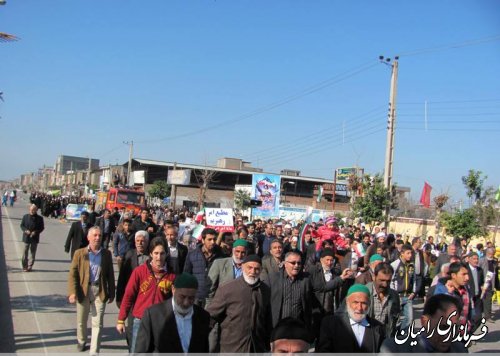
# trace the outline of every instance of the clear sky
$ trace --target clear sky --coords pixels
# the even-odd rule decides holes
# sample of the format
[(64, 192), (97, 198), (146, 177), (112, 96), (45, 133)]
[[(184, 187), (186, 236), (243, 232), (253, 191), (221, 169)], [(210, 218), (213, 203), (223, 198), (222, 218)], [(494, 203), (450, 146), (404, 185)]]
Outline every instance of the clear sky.
[(10, 179), (45, 165), (52, 166), (59, 154), (96, 157), (104, 164), (126, 162), (129, 148), (121, 141), (134, 140), (134, 157), (199, 164), (214, 164), (219, 157), (239, 157), (271, 173), (293, 168), (308, 176), (332, 178), (334, 168), (357, 164), (370, 173), (383, 172), (391, 68), (378, 62), (378, 55), (393, 57), (400, 54), (397, 106), (397, 123), (394, 173), (397, 184), (412, 187), (413, 197), (418, 197), (426, 179), (434, 188), (433, 193), (448, 192), (457, 200), (465, 196), (460, 177), (473, 167), (489, 175), (488, 186), (500, 184), (500, 2), (494, 0), (472, 1), (333, 1), (150, 0), (146, 1), (10, 0), (0, 8), (0, 31), (18, 36), (20, 41), (0, 44), (0, 90), (5, 101), (0, 103), (1, 129), (0, 179)]

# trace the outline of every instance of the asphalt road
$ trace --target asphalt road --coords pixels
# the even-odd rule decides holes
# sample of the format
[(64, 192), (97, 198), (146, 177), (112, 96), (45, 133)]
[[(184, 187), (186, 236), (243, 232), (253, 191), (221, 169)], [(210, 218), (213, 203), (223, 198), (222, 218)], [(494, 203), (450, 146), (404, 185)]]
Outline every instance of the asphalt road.
[[(1, 209), (0, 234), (0, 352), (33, 353), (76, 353), (76, 307), (67, 302), (67, 278), (70, 261), (69, 254), (64, 253), (64, 243), (71, 223), (45, 218), (45, 230), (42, 234), (33, 271), (28, 273), (22, 271), (20, 258), (24, 244), (21, 240), (21, 231), (19, 226), (23, 215), (28, 212), (28, 201), (26, 196), (21, 195), (15, 206)], [(101, 348), (101, 353), (127, 352), (126, 341), (114, 330), (119, 308), (114, 304), (107, 304)], [(495, 303), (494, 308), (496, 323), (487, 323), (489, 331), (485, 338), (470, 347), (469, 352), (491, 353), (500, 351), (500, 308)], [(415, 305), (415, 317), (419, 318), (422, 308), (422, 303)]]
[[(67, 280), (70, 261), (69, 254), (64, 253), (64, 243), (71, 224), (54, 219), (44, 218), (45, 230), (41, 236), (33, 272), (23, 272), (20, 260), (23, 248), (20, 225), (22, 217), (28, 210), (29, 201), (22, 195), (14, 207), (2, 207), (1, 232), (0, 247), (2, 251), (0, 258), (0, 326), (0, 352), (41, 353), (76, 353), (76, 307), (67, 302)], [(127, 351), (125, 340), (115, 329), (118, 312), (116, 304), (107, 304), (104, 322), (104, 327), (100, 352), (107, 353)]]

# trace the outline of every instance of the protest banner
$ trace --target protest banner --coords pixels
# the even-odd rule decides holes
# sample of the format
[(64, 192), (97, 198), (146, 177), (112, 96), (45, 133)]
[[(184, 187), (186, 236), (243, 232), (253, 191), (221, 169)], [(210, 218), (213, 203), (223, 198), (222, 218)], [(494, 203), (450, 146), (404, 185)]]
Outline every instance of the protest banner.
[(256, 217), (264, 217), (275, 218), (279, 217), (280, 190), (281, 188), (281, 176), (269, 174), (252, 174), (252, 199), (254, 199), (262, 201), (262, 205), (252, 209), (252, 215)]
[(66, 208), (66, 219), (69, 220), (80, 220), (82, 211), (88, 211), (88, 207), (87, 204), (68, 204)]
[(232, 209), (222, 208), (205, 208), (205, 220), (208, 228), (212, 228), (219, 232), (233, 232), (234, 230), (233, 212)]

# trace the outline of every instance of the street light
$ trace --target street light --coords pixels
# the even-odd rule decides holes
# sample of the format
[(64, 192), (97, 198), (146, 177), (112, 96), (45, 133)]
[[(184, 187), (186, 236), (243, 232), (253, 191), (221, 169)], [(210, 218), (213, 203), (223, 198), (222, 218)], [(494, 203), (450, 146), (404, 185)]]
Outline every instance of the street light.
[(285, 188), (286, 184), (296, 185), (295, 184), (295, 182), (291, 181), (287, 181), (283, 182), (283, 187), (284, 197), (284, 201), (282, 202), (286, 203), (286, 186)]

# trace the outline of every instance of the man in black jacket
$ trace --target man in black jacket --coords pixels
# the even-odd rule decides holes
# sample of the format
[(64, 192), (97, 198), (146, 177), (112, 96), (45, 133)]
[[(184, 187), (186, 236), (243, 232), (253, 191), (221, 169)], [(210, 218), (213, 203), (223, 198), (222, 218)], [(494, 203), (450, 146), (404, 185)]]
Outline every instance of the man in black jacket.
[(71, 261), (75, 252), (75, 251), (83, 247), (88, 246), (88, 241), (87, 239), (88, 231), (92, 225), (88, 222), (89, 217), (89, 213), (84, 210), (81, 214), (81, 220), (73, 222), (68, 233), (65, 245), (65, 252), (69, 253), (71, 249)]
[(173, 297), (159, 304), (154, 305), (145, 311), (142, 319), (141, 324), (137, 337), (135, 349), (136, 353), (198, 353), (208, 353), (209, 349), (208, 344), (208, 340), (210, 320), (210, 315), (202, 308), (194, 304), (198, 283), (196, 278), (190, 274), (184, 273), (176, 278), (172, 289)]
[(272, 326), (274, 327), (278, 324), (279, 320), (288, 317), (292, 317), (301, 321), (308, 327), (312, 325), (311, 314), (312, 310), (311, 303), (313, 296), (309, 278), (302, 270), (302, 262), (301, 255), (296, 252), (288, 252), (285, 257), (283, 270), (269, 275), (268, 281), (265, 281), (271, 289)]
[[(25, 244), (24, 252), (22, 258), (22, 263), (23, 271), (30, 272), (34, 263), (38, 244), (40, 238), (40, 234), (44, 229), (44, 222), (43, 218), (37, 214), (38, 208), (35, 204), (32, 204), (29, 209), (29, 214), (24, 215), (20, 226), (23, 232), (22, 240)], [(28, 253), (30, 253), (30, 258), (28, 262)]]
[(312, 300), (312, 319), (314, 335), (318, 338), (321, 321), (325, 315), (332, 314), (334, 310), (334, 291), (340, 287), (345, 279), (349, 278), (352, 273), (349, 269), (345, 269), (341, 274), (340, 270), (340, 266), (335, 259), (334, 251), (331, 249), (324, 249), (320, 255), (320, 262), (313, 268), (309, 270), (310, 275), (309, 277), (311, 284), (314, 297)]
[(108, 249), (109, 243), (112, 239), (112, 237), (116, 229), (115, 221), (111, 216), (110, 210), (105, 209), (102, 215), (96, 221), (95, 226), (99, 226), (102, 232), (102, 244), (103, 248)]
[(370, 300), (370, 291), (366, 286), (359, 284), (355, 284), (348, 289), (346, 300), (346, 306), (347, 312), (336, 313), (325, 317), (322, 322), (320, 332), (320, 336), (316, 346), (316, 352), (321, 353), (375, 353), (379, 352), (382, 343), (385, 337), (384, 326), (376, 320), (369, 317), (368, 312)]

